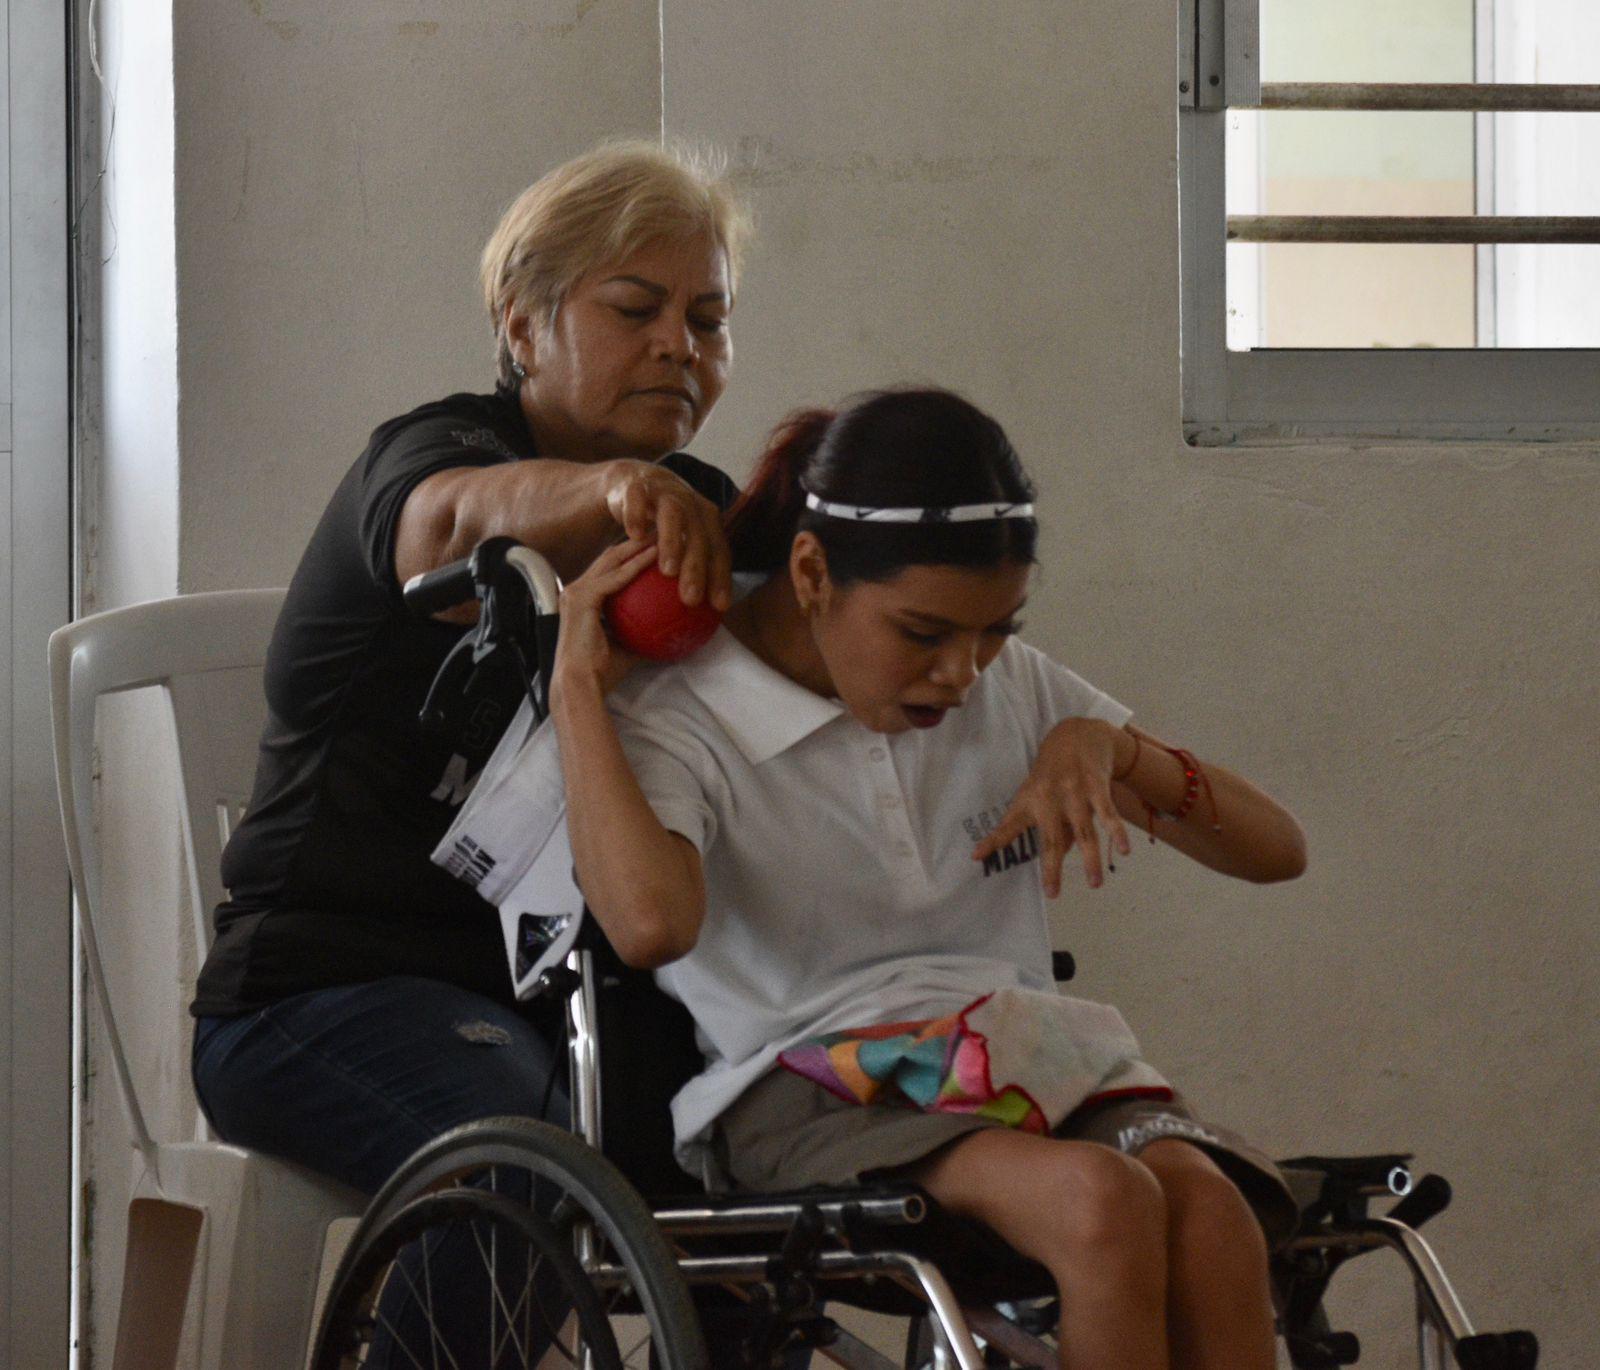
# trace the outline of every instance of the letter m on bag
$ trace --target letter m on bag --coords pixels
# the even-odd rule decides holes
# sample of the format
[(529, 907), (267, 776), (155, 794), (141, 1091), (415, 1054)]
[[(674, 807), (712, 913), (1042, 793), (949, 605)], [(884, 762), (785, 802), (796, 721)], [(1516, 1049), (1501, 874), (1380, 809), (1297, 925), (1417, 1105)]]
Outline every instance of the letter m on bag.
[(460, 754), (453, 754), (450, 759), (437, 786), (430, 794), (431, 799), (457, 806), (462, 804), (472, 789), (477, 777), (468, 777), (468, 760)]

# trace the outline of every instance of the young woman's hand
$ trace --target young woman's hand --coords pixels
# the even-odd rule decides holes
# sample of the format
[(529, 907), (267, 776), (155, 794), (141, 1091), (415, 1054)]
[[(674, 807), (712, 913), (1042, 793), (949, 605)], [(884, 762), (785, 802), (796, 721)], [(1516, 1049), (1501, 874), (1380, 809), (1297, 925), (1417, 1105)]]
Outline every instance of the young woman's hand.
[(1132, 849), (1126, 828), (1113, 800), (1110, 787), (1122, 731), (1099, 719), (1073, 718), (1062, 721), (1046, 736), (1029, 775), (998, 824), (974, 849), (973, 858), (980, 861), (1021, 836), (1031, 826), (1039, 832), (1041, 876), (1047, 897), (1054, 898), (1060, 893), (1062, 865), (1071, 846), (1078, 845), (1088, 885), (1098, 887), (1103, 881), (1102, 839), (1117, 853), (1126, 855)]
[(604, 624), (603, 605), (609, 596), (619, 591), (657, 559), (657, 543), (629, 539), (603, 551), (583, 574), (565, 586), (560, 599), (560, 629), (552, 679), (552, 698), (572, 688), (597, 688), (604, 696), (622, 680), (638, 659), (619, 648), (609, 635)]

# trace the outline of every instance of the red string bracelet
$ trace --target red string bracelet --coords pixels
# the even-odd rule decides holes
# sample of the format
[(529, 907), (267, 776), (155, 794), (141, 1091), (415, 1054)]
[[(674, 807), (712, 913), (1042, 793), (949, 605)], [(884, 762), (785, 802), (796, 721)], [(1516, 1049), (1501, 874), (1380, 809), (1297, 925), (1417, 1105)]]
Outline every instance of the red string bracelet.
[(1212, 812), (1212, 831), (1220, 833), (1221, 829), (1215, 795), (1210, 781), (1196, 757), (1185, 749), (1158, 744), (1182, 765), (1185, 781), (1185, 789), (1178, 805), (1171, 811), (1158, 810), (1146, 800), (1144, 804), (1147, 815), (1147, 827), (1151, 843), (1155, 842), (1155, 820), (1159, 818), (1171, 822), (1180, 822), (1192, 812), (1203, 789)]

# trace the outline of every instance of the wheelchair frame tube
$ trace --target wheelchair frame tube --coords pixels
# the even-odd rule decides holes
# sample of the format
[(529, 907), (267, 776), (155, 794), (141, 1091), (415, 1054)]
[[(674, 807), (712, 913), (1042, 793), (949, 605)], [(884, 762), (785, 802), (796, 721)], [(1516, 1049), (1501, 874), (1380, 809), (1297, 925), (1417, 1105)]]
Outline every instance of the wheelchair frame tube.
[(1419, 1348), (1423, 1365), (1428, 1366), (1430, 1332), (1443, 1338), (1452, 1353), (1457, 1343), (1474, 1334), (1473, 1327), (1445, 1273), (1425, 1239), (1408, 1225), (1388, 1218), (1371, 1218), (1344, 1229), (1294, 1240), (1290, 1249), (1316, 1249), (1341, 1248), (1354, 1251), (1387, 1247), (1399, 1254), (1411, 1271), (1418, 1301)]
[[(983, 1370), (983, 1361), (960, 1306), (942, 1273), (930, 1262), (907, 1253), (890, 1251), (869, 1253), (834, 1251), (819, 1253), (804, 1273), (820, 1280), (883, 1273), (927, 1300), (932, 1316), (954, 1357), (958, 1370)], [(760, 1284), (769, 1276), (773, 1258), (765, 1255), (684, 1258), (678, 1266), (689, 1283)], [(586, 1268), (595, 1285), (615, 1287), (628, 1284), (627, 1272), (615, 1263), (599, 1263)]]
[(1429, 1302), (1419, 1285), (1416, 1291), (1417, 1346), (1419, 1370), (1449, 1370), (1448, 1343), (1446, 1335), (1432, 1317)]
[(658, 1225), (671, 1235), (688, 1236), (715, 1233), (741, 1233), (784, 1232), (808, 1209), (815, 1210), (829, 1230), (838, 1232), (845, 1227), (847, 1209), (865, 1220), (888, 1224), (913, 1225), (922, 1221), (926, 1213), (926, 1202), (916, 1193), (893, 1198), (821, 1203), (803, 1202), (762, 1204), (759, 1200), (726, 1209), (686, 1206), (657, 1210), (653, 1215)]
[(598, 1046), (598, 1018), (592, 953), (587, 950), (576, 950), (568, 954), (566, 964), (579, 978), (578, 984), (566, 1002), (568, 1036), (569, 1070), (573, 1131), (597, 1150), (602, 1150), (601, 1091), (601, 1068)]
[[(602, 1152), (600, 1100), (601, 1075), (592, 953), (584, 949), (570, 952), (565, 963), (578, 977), (578, 984), (566, 1000), (569, 1064), (569, 1084), (573, 1131), (598, 1152)], [(575, 1255), (586, 1272), (595, 1267), (600, 1249), (593, 1227), (587, 1222), (578, 1225), (574, 1234)], [(594, 1370), (594, 1352), (578, 1334), (573, 1343), (583, 1370)]]

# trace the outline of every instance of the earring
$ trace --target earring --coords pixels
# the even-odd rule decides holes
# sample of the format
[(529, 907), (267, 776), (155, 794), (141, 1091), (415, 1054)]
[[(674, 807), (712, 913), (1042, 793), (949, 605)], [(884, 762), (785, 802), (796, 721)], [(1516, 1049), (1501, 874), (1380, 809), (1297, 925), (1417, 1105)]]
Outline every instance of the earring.
[(528, 373), (525, 367), (520, 361), (513, 359), (511, 365), (511, 370), (514, 377), (520, 382), (527, 379)]

